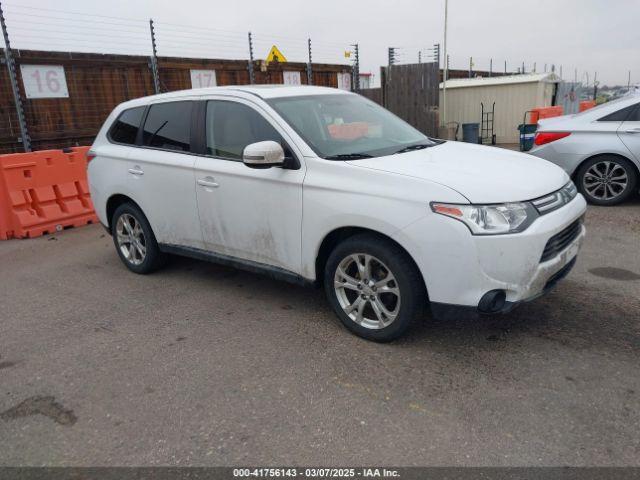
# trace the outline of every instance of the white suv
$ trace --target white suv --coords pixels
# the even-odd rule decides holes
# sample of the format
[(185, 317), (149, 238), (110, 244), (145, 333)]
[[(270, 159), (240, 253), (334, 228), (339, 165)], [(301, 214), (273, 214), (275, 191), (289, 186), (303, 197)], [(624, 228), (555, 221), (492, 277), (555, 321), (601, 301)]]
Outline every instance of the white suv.
[(243, 268), (297, 283), (323, 285), (330, 303), (344, 325), (359, 336), (385, 342), (401, 336), (427, 303), (436, 315), (463, 309), (485, 314), (504, 312), (547, 291), (572, 268), (584, 237), (583, 216), (587, 205), (563, 170), (547, 161), (502, 149), (432, 140), (379, 106), (358, 95), (321, 87), (241, 86), (174, 92), (121, 103), (110, 115), (90, 151), (88, 171), (92, 198), (101, 222), (111, 232), (118, 254), (127, 267), (137, 273), (148, 273), (160, 266), (166, 254), (179, 254)]

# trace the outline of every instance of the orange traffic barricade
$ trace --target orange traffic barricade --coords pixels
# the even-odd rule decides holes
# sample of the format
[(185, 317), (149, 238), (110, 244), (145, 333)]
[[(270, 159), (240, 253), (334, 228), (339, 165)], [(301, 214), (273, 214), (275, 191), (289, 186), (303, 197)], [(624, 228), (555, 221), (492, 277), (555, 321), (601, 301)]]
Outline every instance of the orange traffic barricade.
[(596, 101), (594, 100), (588, 100), (584, 101), (579, 102), (579, 112), (583, 112), (584, 111), (592, 108), (596, 106)]
[(15, 238), (29, 238), (61, 230), (68, 227), (83, 225), (98, 222), (90, 197), (86, 173), (88, 147), (76, 147), (70, 149), (37, 151), (37, 152), (0, 155), (0, 240)]
[(531, 110), (531, 118), (530, 123), (535, 124), (542, 119), (555, 117), (563, 115), (563, 106), (552, 106), (550, 107), (541, 107), (535, 108)]

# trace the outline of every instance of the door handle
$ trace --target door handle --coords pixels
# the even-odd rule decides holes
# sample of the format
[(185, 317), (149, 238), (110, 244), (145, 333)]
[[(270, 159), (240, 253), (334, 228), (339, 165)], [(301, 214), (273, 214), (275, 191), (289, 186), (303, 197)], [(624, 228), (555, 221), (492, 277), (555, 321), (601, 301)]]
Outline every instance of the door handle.
[(635, 129), (630, 129), (626, 130), (626, 133), (633, 134), (639, 134), (640, 132), (640, 128), (633, 128)]
[(131, 174), (135, 175), (140, 176), (144, 174), (143, 170), (138, 166), (136, 166), (133, 168), (128, 169), (128, 172)]
[(219, 184), (217, 183), (213, 177), (208, 176), (200, 180), (199, 178), (197, 181), (198, 185), (209, 188), (215, 188), (219, 187)]

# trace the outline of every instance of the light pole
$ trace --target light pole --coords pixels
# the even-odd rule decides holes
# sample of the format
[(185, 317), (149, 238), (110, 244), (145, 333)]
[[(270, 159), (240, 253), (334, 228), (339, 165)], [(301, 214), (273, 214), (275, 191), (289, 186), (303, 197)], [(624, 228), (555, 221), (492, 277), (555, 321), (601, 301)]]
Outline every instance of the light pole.
[(443, 84), (443, 102), (441, 120), (442, 118), (442, 126), (446, 126), (446, 85), (448, 73), (448, 67), (447, 44), (447, 34), (448, 12), (448, 0), (445, 0), (444, 30), (444, 55), (445, 63), (444, 61)]

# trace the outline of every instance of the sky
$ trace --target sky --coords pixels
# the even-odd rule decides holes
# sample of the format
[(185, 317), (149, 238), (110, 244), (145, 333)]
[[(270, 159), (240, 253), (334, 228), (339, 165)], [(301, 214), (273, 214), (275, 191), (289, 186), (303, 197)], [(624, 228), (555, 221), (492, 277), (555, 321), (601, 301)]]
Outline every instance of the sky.
[[(223, 2), (207, 0), (156, 1), (148, 0), (55, 0), (10, 0), (2, 2), (13, 47), (148, 54), (148, 19), (153, 18), (156, 25), (158, 55), (213, 56), (225, 58), (248, 58), (247, 32), (252, 31), (255, 59), (265, 58), (271, 45), (275, 44), (290, 61), (306, 61), (307, 38), (311, 37), (313, 60), (331, 63), (350, 62), (343, 54), (354, 42), (359, 44), (361, 72), (372, 72), (377, 81), (380, 65), (387, 64), (387, 47), (397, 47), (399, 63), (416, 63), (421, 49), (423, 61), (432, 54), (426, 50), (436, 43), (444, 43), (444, 0), (372, 0), (364, 1), (324, 0), (320, 2), (285, 0), (228, 0)], [(526, 71), (549, 69), (554, 63), (557, 74), (562, 66), (563, 78), (592, 84), (596, 75), (600, 85), (626, 84), (631, 71), (631, 83), (640, 83), (640, 0), (531, 0), (527, 2), (512, 0), (449, 0), (448, 49), (451, 68), (468, 69), (471, 56), (476, 70), (488, 69), (491, 58), (495, 70), (515, 70), (525, 62)]]

